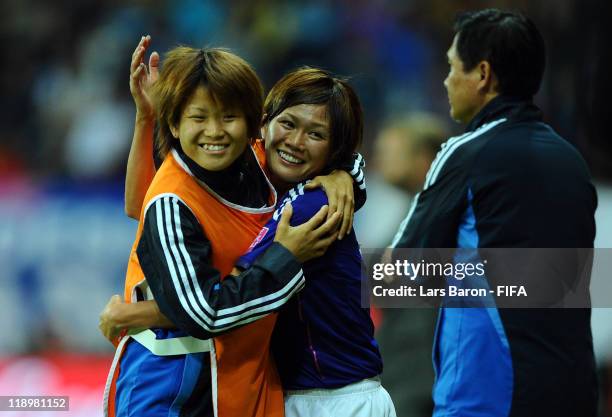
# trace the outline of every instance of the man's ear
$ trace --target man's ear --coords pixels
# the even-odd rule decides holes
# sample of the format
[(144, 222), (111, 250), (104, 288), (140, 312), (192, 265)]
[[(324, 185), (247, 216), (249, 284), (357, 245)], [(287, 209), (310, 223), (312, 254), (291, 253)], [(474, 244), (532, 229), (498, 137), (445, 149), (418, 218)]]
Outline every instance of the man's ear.
[(497, 91), (497, 79), (493, 71), (489, 62), (485, 60), (478, 63), (478, 70), (480, 78), (478, 85), (479, 91), (486, 93), (492, 93)]

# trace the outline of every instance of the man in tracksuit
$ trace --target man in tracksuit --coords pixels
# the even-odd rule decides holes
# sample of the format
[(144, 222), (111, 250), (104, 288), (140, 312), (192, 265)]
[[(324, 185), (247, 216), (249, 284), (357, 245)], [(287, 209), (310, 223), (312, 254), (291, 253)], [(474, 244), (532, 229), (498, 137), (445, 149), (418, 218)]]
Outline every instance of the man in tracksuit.
[[(595, 234), (594, 214), (598, 200), (585, 162), (574, 148), (542, 121), (540, 112), (531, 99), (540, 86), (545, 64), (544, 42), (535, 25), (527, 18), (519, 14), (490, 9), (459, 15), (455, 27), (456, 34), (448, 53), (450, 71), (445, 81), (453, 119), (468, 125), (465, 134), (448, 140), (432, 164), (422, 191), (416, 198), (392, 245), (400, 248), (592, 248)], [(590, 323), (590, 308), (560, 309), (440, 308), (433, 353), (436, 376), (433, 392), (435, 407), (434, 416), (549, 416), (588, 417), (596, 415), (597, 389)]]

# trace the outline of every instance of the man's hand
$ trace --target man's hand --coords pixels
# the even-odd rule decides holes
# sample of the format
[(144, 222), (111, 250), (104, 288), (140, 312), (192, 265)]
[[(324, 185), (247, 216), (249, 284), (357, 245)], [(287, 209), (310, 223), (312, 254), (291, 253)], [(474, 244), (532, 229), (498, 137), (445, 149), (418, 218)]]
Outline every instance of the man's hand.
[(302, 263), (314, 258), (318, 257), (324, 254), (328, 247), (337, 239), (340, 214), (336, 212), (327, 218), (328, 210), (328, 206), (324, 206), (307, 222), (295, 227), (290, 226), (290, 219), (293, 212), (291, 204), (289, 202), (283, 209), (277, 228), (274, 241), (280, 243), (287, 249)]
[(148, 67), (144, 62), (144, 55), (151, 42), (151, 37), (148, 35), (142, 37), (138, 45), (133, 53), (130, 68), (130, 91), (136, 105), (137, 113), (137, 118), (148, 121), (154, 120), (155, 115), (154, 108), (152, 101), (148, 93), (149, 88), (157, 79), (159, 75), (159, 64), (160, 58), (158, 52), (152, 52), (149, 58)]
[(353, 185), (354, 181), (348, 173), (342, 170), (334, 170), (331, 174), (324, 176), (317, 176), (304, 187), (306, 189), (313, 189), (321, 187), (327, 195), (329, 203), (328, 219), (338, 211), (341, 215), (341, 224), (338, 236), (339, 241), (351, 231), (353, 221), (355, 204)]

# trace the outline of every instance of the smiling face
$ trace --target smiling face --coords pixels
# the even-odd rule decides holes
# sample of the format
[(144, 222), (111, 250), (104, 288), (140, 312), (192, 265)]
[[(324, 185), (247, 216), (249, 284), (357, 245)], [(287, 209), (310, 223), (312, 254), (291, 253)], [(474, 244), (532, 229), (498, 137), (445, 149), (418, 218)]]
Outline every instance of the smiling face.
[(220, 171), (230, 166), (243, 152), (248, 144), (247, 123), (243, 112), (239, 109), (225, 107), (215, 99), (204, 86), (198, 86), (185, 105), (178, 124), (170, 128), (173, 136), (178, 139), (185, 154), (202, 167), (211, 171)]
[(328, 160), (330, 149), (330, 129), (326, 104), (299, 104), (285, 109), (262, 128), (263, 135), (265, 142), (267, 164), (275, 181), (287, 184), (296, 183), (312, 177), (320, 173), (325, 167)]

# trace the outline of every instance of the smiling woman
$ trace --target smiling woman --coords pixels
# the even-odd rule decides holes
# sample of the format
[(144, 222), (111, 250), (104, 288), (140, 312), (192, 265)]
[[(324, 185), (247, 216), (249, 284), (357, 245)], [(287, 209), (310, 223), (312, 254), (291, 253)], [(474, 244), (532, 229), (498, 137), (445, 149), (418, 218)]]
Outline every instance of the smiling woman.
[[(200, 49), (185, 47), (177, 47), (167, 53), (164, 63), (164, 78), (153, 84), (151, 93), (153, 105), (156, 111), (159, 124), (159, 132), (156, 139), (158, 152), (163, 159), (172, 147), (173, 139), (179, 138), (180, 127), (183, 122), (193, 129), (184, 132), (191, 138), (196, 134), (211, 135), (208, 139), (218, 140), (224, 132), (225, 128), (232, 126), (232, 130), (241, 150), (245, 149), (248, 138), (257, 137), (262, 115), (263, 88), (256, 74), (246, 62), (232, 53), (220, 48)], [(239, 122), (241, 131), (235, 131), (235, 122)], [(241, 153), (236, 152), (233, 159)], [(201, 124), (201, 129), (194, 127)]]
[(363, 111), (356, 93), (346, 80), (317, 68), (303, 67), (288, 73), (272, 87), (265, 101), (262, 134), (266, 141), (266, 151), (272, 176), (282, 183), (295, 183), (316, 175), (328, 173), (353, 161), (353, 152), (361, 144), (363, 125)]
[(215, 99), (208, 88), (204, 86), (199, 86), (187, 102), (177, 125), (169, 126), (174, 139), (179, 139), (182, 148), (186, 155), (205, 169), (212, 171), (222, 170), (230, 166), (244, 151), (248, 145), (247, 124), (244, 112), (240, 109), (230, 107), (226, 108)]
[[(355, 234), (352, 228), (344, 238), (333, 243), (322, 256), (304, 263), (303, 268), (307, 283), (305, 289), (286, 305), (278, 320), (272, 346), (285, 391), (285, 417), (318, 417), (322, 416), (349, 417), (395, 417), (393, 401), (380, 383), (379, 376), (382, 371), (382, 362), (368, 308), (361, 308), (361, 255)], [(241, 257), (237, 265), (246, 269), (273, 244), (274, 231), (279, 230), (282, 213), (291, 205), (292, 215), (291, 224), (298, 225), (309, 220), (328, 200), (320, 189), (308, 190), (306, 182), (315, 176), (343, 166), (351, 157), (362, 139), (363, 115), (358, 96), (347, 80), (315, 68), (300, 68), (285, 75), (272, 89), (266, 98), (263, 133), (269, 170), (277, 188), (285, 192), (279, 207), (247, 254)]]
[(327, 106), (322, 104), (300, 104), (284, 110), (275, 118), (264, 127), (265, 132), (268, 164), (275, 167), (271, 171), (272, 176), (283, 182), (295, 183), (318, 174), (323, 171), (327, 161), (330, 148), (330, 129), (327, 114)]

